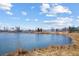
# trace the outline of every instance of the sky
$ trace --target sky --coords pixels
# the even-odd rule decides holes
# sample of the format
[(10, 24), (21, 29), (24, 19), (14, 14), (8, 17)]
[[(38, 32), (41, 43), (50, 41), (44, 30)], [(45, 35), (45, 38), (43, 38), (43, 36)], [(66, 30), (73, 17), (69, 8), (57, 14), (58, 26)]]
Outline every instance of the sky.
[(17, 26), (18, 28), (18, 26), (24, 29), (35, 29), (39, 27), (40, 28), (46, 29), (57, 28), (61, 29), (62, 28), (71, 26), (75, 26), (75, 27), (79, 26), (79, 4), (77, 3), (0, 3), (0, 28), (5, 26), (6, 27), (13, 27)]

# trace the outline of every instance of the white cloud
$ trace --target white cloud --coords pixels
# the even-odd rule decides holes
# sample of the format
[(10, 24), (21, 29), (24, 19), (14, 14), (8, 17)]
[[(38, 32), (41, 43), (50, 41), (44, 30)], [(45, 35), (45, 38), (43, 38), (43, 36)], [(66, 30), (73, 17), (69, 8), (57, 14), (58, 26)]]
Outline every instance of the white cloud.
[(38, 19), (33, 20), (36, 21), (38, 21)]
[(76, 20), (79, 21), (79, 19)]
[(79, 23), (79, 19), (78, 20), (77, 18), (76, 23)]
[(79, 23), (79, 16), (77, 16), (75, 22), (76, 20), (76, 24)]
[(9, 11), (6, 11), (6, 14), (11, 15), (13, 15), (13, 13)]
[(61, 5), (58, 5), (56, 6), (52, 9), (54, 13), (66, 13), (70, 14), (73, 13), (69, 10), (70, 9)]
[(9, 15), (13, 15), (12, 11), (11, 13), (11, 8), (14, 6), (12, 4), (7, 2), (7, 0), (4, 1), (4, 0), (3, 1), (5, 2), (0, 2), (0, 9), (5, 11), (5, 13)]
[(40, 11), (41, 9), (41, 13), (51, 14), (54, 15), (55, 13), (55, 15), (59, 13), (64, 13), (71, 14), (72, 12), (70, 9), (62, 5), (56, 4), (57, 3), (53, 4), (44, 3), (46, 4), (42, 4), (40, 8), (41, 8)]
[(55, 14), (46, 14), (46, 16), (50, 17), (57, 16)]
[(53, 3), (52, 6), (56, 6), (60, 4), (58, 3)]
[(79, 16), (76, 17), (79, 19)]
[(32, 6), (31, 9), (34, 9), (36, 7)]
[(25, 18), (25, 21), (36, 22), (39, 20), (37, 19), (31, 19), (31, 20), (27, 18), (26, 20)]
[(22, 15), (26, 16), (27, 14), (27, 12), (23, 11), (22, 12), (21, 11)]
[(45, 24), (49, 24), (53, 26), (51, 27), (60, 28), (72, 26), (72, 23), (73, 19), (68, 17), (59, 17), (59, 18), (52, 20), (45, 20), (44, 22)]
[(26, 21), (30, 21), (30, 19), (25, 19)]
[(43, 3), (41, 7), (41, 12), (43, 13), (47, 13), (49, 8), (50, 8), (50, 5), (46, 3)]
[(5, 2), (0, 2), (0, 9), (5, 10), (6, 10), (10, 11), (12, 7), (12, 4), (10, 3), (5, 3), (7, 2), (3, 3)]

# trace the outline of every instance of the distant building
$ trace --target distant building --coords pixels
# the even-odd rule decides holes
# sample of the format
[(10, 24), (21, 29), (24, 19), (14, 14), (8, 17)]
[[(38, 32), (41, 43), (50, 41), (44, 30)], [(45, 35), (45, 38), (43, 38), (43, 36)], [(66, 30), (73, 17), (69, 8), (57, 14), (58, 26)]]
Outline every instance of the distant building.
[(21, 32), (23, 31), (19, 28), (21, 27), (16, 27), (15, 33), (16, 32)]
[(11, 27), (10, 26), (9, 31), (13, 32), (17, 29), (15, 27)]
[(38, 32), (42, 32), (42, 28), (37, 28), (36, 32), (37, 31)]

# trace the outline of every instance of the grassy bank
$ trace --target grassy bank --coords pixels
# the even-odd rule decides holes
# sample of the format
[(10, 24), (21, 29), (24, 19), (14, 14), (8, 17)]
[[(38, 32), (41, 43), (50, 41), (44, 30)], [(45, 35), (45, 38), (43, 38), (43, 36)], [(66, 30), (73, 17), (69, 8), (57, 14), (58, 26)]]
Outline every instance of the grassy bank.
[(67, 33), (63, 32), (60, 32), (56, 33), (51, 33), (53, 34), (57, 34), (66, 35), (72, 38), (73, 42), (73, 44), (72, 45), (58, 46), (50, 46), (46, 48), (34, 49), (32, 50), (34, 51), (26, 51), (21, 49), (17, 49), (16, 51), (6, 54), (6, 55), (13, 56), (21, 56), (19, 55), (24, 56), (55, 56), (53, 55), (58, 56), (79, 56), (79, 33)]

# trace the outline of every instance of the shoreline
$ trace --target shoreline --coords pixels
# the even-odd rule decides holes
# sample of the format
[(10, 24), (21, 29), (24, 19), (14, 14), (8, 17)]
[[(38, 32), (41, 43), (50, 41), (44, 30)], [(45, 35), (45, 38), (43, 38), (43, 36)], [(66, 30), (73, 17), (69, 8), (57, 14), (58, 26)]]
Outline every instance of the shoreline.
[[(70, 33), (66, 32), (68, 33), (63, 32), (59, 32), (55, 33), (56, 32), (52, 33), (53, 34), (67, 35), (67, 36), (71, 37), (74, 42), (72, 45), (56, 46), (50, 46), (46, 48), (40, 48), (34, 49), (31, 51), (29, 51), (21, 49), (17, 49), (16, 51), (5, 54), (8, 56), (79, 56), (79, 33)], [(45, 34), (44, 32), (43, 34)], [(40, 33), (39, 32), (39, 34), (40, 34)]]
[(19, 33), (31, 34), (60, 34), (65, 35), (69, 32), (0, 32), (1, 33), (16, 33), (14, 34)]

